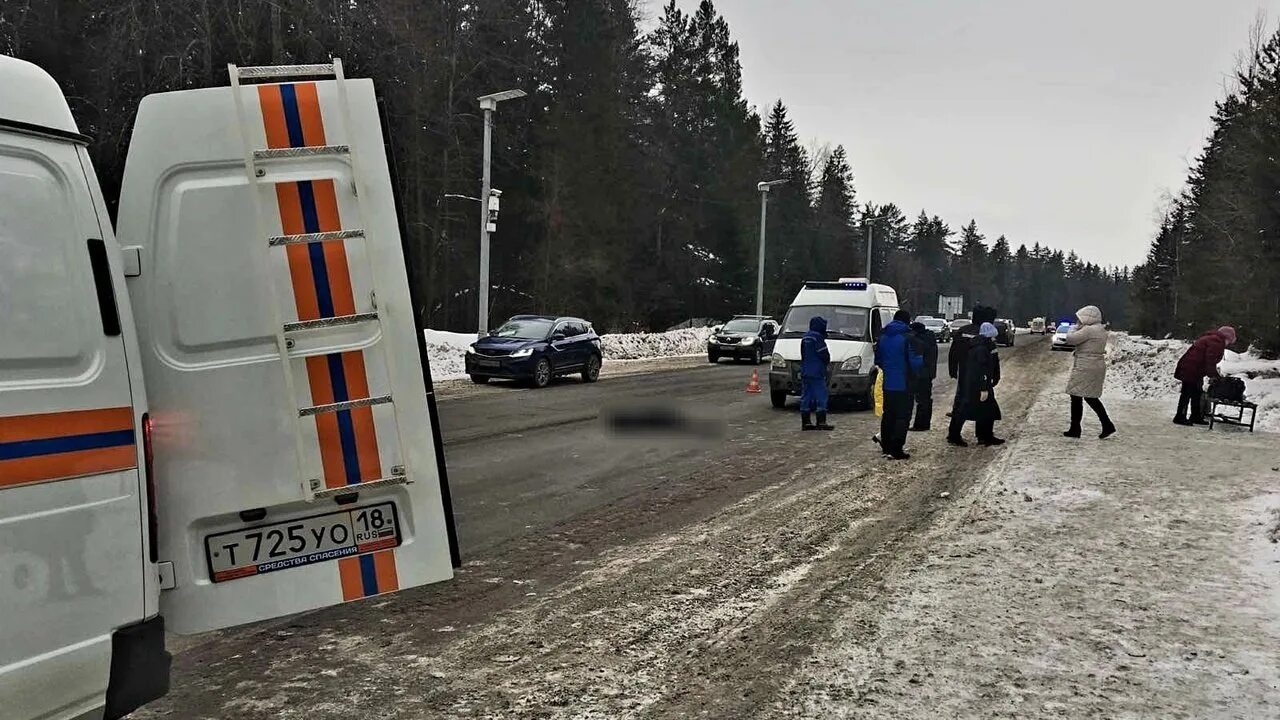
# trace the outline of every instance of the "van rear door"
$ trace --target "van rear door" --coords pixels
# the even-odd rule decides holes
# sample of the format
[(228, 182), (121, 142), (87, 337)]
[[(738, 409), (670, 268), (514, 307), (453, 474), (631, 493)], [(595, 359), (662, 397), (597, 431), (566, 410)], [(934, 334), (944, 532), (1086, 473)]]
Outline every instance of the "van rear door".
[(323, 607), (447, 579), (452, 575), (449, 522), (444, 500), (442, 452), (433, 430), (393, 196), (372, 81), (338, 79), (184, 91), (146, 97), (139, 109), (124, 178), (118, 224), (122, 244), (135, 246), (140, 274), (130, 280), (153, 416), (163, 577), (162, 610), (175, 632), (190, 633)]
[[(113, 278), (120, 277), (117, 247), (99, 210), (84, 148), (74, 139), (0, 123), (0, 363), (0, 613), (0, 716), (19, 718), (74, 717), (101, 707), (111, 668), (113, 631), (148, 617), (146, 588), (156, 589), (148, 574), (142, 489), (140, 485), (140, 408), (145, 407), (140, 381), (133, 390), (125, 352), (132, 330), (127, 302), (119, 302)], [(0, 72), (30, 69), (2, 57)]]

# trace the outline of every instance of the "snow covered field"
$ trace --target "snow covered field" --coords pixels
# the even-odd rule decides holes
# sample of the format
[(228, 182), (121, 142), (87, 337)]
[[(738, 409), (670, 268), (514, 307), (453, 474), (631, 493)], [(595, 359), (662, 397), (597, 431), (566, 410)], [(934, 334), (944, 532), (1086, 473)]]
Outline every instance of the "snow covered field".
[[(1158, 340), (1114, 332), (1108, 359), (1107, 394), (1126, 398), (1169, 400), (1171, 415), (1179, 393), (1179, 382), (1172, 377), (1177, 362), (1190, 344), (1181, 340)], [(1238, 376), (1246, 381), (1246, 399), (1258, 404), (1257, 429), (1280, 433), (1280, 361), (1263, 360), (1254, 352), (1238, 353), (1228, 350), (1219, 368), (1221, 374)]]
[[(711, 333), (711, 328), (690, 328), (657, 333), (632, 333), (606, 334), (601, 336), (601, 345), (605, 360), (634, 360), (697, 355), (705, 352), (707, 339)], [(423, 331), (427, 345), (433, 380), (438, 381), (465, 378), (464, 356), (466, 349), (477, 337), (471, 333), (459, 333), (427, 329)]]

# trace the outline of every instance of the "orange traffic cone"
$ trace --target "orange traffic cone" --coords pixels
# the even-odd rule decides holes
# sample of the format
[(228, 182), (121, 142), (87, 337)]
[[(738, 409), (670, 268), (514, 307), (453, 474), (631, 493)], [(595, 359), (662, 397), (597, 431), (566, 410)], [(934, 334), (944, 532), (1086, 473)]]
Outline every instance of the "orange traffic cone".
[(759, 382), (758, 371), (753, 369), (751, 380), (748, 384), (746, 390), (747, 393), (760, 393), (762, 390)]

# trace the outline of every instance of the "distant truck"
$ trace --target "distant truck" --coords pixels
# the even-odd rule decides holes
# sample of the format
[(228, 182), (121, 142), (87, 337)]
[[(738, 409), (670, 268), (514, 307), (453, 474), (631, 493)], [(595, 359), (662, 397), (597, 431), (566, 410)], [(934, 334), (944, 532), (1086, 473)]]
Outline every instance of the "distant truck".
[(113, 720), (166, 693), (170, 679), (164, 630), (193, 633), (286, 615), (445, 580), (458, 559), (422, 335), (417, 333), (373, 83), (343, 78), (341, 63), (277, 68), (230, 68), (231, 86), (151, 95), (140, 105), (129, 150), (118, 212), (119, 245), (82, 136), (54, 79), (32, 64), (0, 55), (0, 299), (0, 680), (0, 715), (6, 720)]
[(771, 361), (769, 374), (770, 398), (774, 407), (784, 407), (788, 396), (800, 394), (800, 341), (812, 317), (821, 316), (828, 322), (827, 345), (831, 353), (828, 385), (831, 396), (851, 398), (867, 410), (872, 407), (876, 371), (874, 365), (874, 344), (884, 326), (891, 322), (898, 307), (897, 291), (886, 285), (869, 283), (865, 278), (842, 278), (835, 281), (806, 281), (786, 313)]

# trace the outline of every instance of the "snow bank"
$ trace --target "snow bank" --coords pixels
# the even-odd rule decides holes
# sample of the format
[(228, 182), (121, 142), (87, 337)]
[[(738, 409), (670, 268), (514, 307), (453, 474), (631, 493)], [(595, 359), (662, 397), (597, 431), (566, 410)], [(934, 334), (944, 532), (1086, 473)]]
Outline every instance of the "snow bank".
[(630, 333), (608, 334), (601, 336), (601, 347), (606, 360), (623, 360), (695, 355), (705, 353), (707, 340), (711, 334), (711, 328), (702, 327), (676, 330), (659, 333)]
[[(1180, 340), (1158, 340), (1114, 332), (1108, 351), (1109, 363), (1107, 381), (1108, 393), (1130, 398), (1177, 400), (1180, 384), (1172, 375), (1179, 359), (1189, 346), (1188, 342)], [(1223, 374), (1238, 376), (1246, 381), (1246, 399), (1258, 404), (1258, 429), (1280, 432), (1280, 361), (1264, 360), (1254, 352), (1238, 353), (1228, 350), (1218, 370)]]
[[(606, 360), (630, 360), (695, 355), (705, 352), (707, 339), (711, 334), (711, 328), (702, 327), (667, 331), (659, 333), (630, 333), (608, 334), (601, 336), (601, 347)], [(427, 346), (433, 381), (457, 379), (466, 377), (464, 359), (466, 348), (477, 339), (474, 334), (439, 331), (427, 329), (423, 331)]]
[(457, 333), (427, 329), (423, 331), (426, 342), (433, 382), (437, 381), (462, 378), (466, 377), (464, 359), (466, 348), (477, 339), (475, 333)]

